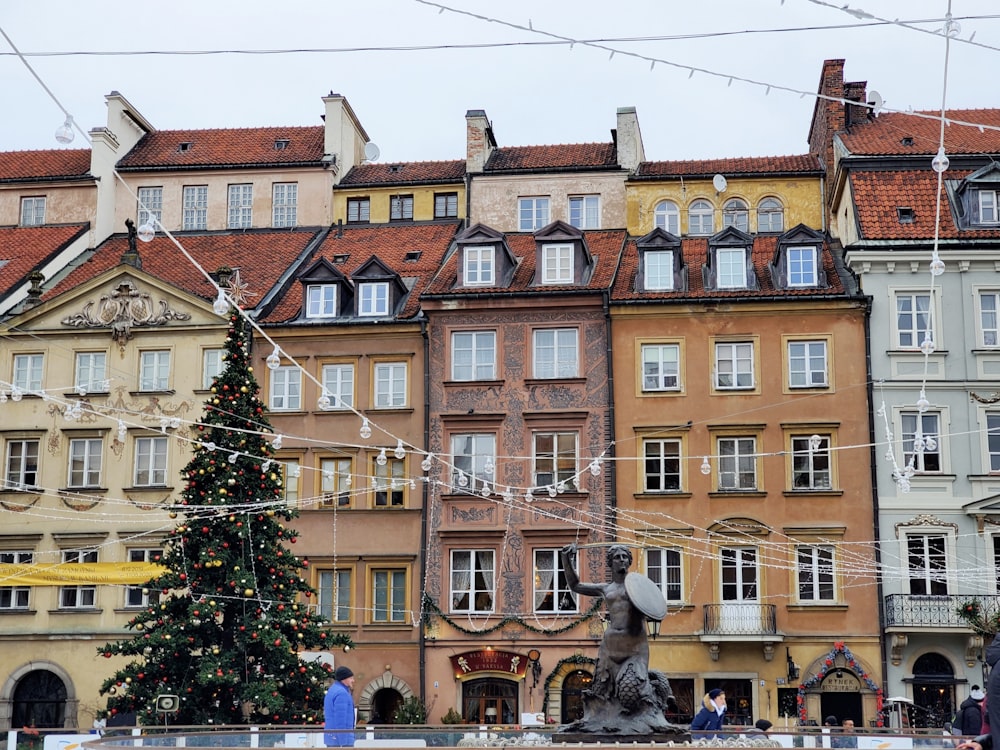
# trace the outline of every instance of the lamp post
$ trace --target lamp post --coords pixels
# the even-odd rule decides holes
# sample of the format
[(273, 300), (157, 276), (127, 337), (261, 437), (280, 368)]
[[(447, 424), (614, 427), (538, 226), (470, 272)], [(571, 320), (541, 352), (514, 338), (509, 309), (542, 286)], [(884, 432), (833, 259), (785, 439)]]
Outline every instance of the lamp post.
[(647, 632), (650, 637), (654, 640), (657, 638), (661, 624), (661, 620), (651, 619), (647, 618), (646, 622)]

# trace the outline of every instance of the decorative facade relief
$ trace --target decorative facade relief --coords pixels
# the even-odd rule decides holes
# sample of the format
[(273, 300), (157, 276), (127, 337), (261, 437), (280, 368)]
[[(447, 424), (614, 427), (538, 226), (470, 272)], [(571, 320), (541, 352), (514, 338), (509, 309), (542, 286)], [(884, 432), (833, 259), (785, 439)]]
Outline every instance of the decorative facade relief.
[(151, 295), (136, 288), (132, 281), (124, 280), (109, 294), (102, 295), (98, 301), (88, 301), (80, 312), (64, 318), (61, 324), (76, 328), (110, 328), (113, 340), (121, 347), (133, 336), (133, 328), (141, 326), (161, 326), (170, 321), (185, 321), (191, 318), (190, 314), (172, 310), (166, 300), (153, 301)]

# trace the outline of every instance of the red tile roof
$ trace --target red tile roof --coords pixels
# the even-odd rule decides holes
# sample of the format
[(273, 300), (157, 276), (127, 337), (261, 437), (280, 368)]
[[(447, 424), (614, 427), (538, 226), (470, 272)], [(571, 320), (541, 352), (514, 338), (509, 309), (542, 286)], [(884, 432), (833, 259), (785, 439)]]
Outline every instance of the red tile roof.
[(735, 298), (748, 299), (777, 296), (793, 298), (816, 296), (845, 295), (845, 290), (835, 267), (832, 255), (826, 243), (822, 250), (822, 262), (829, 288), (810, 288), (778, 289), (774, 287), (768, 265), (772, 260), (777, 247), (778, 237), (771, 235), (754, 237), (752, 249), (752, 262), (760, 289), (717, 290), (704, 288), (702, 269), (706, 261), (709, 244), (707, 238), (691, 238), (682, 240), (681, 252), (688, 271), (688, 289), (675, 291), (636, 291), (635, 280), (639, 264), (639, 252), (634, 240), (628, 241), (611, 295), (612, 302), (625, 303), (636, 300), (675, 300)]
[[(153, 169), (180, 169), (212, 167), (245, 166), (320, 165), (324, 152), (324, 130), (322, 126), (301, 126), (297, 127), (273, 127), (154, 131), (143, 137), (135, 147), (118, 162), (118, 168), (124, 170)], [(277, 141), (288, 141), (286, 148), (276, 148)], [(184, 151), (181, 144), (190, 144)]]
[[(419, 296), (439, 268), (444, 257), (459, 226), (457, 222), (405, 225), (345, 226), (340, 236), (335, 229), (330, 233), (310, 259), (301, 267), (305, 268), (321, 257), (329, 261), (348, 278), (374, 255), (407, 282), (410, 290), (406, 303), (398, 318), (402, 320), (411, 318), (419, 312)], [(302, 294), (300, 285), (294, 282), (270, 313), (261, 322), (279, 323), (296, 319), (301, 312)], [(408, 261), (405, 256), (412, 251), (420, 251), (419, 257)], [(334, 263), (336, 257), (347, 255), (346, 261)]]
[(487, 161), (484, 171), (489, 172), (542, 170), (560, 168), (584, 169), (589, 168), (618, 168), (616, 151), (613, 143), (587, 143), (577, 144), (507, 147), (495, 149)]
[(339, 185), (346, 186), (390, 185), (447, 182), (462, 182), (465, 175), (466, 164), (464, 160), (408, 162), (393, 164), (364, 164), (353, 167), (341, 181)]
[(60, 252), (70, 243), (84, 236), (89, 229), (89, 224), (51, 225), (32, 227), (0, 227), (0, 298), (17, 286), (24, 283), (26, 275), (43, 265), (53, 256)]
[[(305, 229), (301, 230), (224, 232), (177, 236), (177, 240), (205, 271), (212, 273), (224, 265), (238, 270), (251, 295), (246, 307), (250, 308), (259, 303), (306, 248), (318, 232)], [(150, 243), (137, 243), (143, 272), (192, 294), (207, 299), (215, 299), (215, 288), (168, 236), (158, 233)], [(115, 235), (100, 245), (91, 258), (73, 271), (42, 297), (47, 300), (82, 284), (121, 263), (121, 258), (128, 248), (127, 235)]]
[[(858, 155), (898, 155), (935, 154), (938, 149), (941, 130), (940, 120), (903, 113), (887, 113), (851, 126), (849, 133), (840, 133), (840, 138), (851, 153)], [(985, 129), (981, 132), (978, 127), (952, 124), (945, 127), (945, 151), (949, 154), (1000, 154), (1000, 130)], [(951, 120), (981, 124), (994, 128), (1000, 128), (1000, 109), (973, 109), (969, 110), (948, 110), (947, 115)], [(935, 116), (941, 113), (923, 112), (918, 114)], [(904, 138), (912, 139), (912, 145), (904, 145)]]
[(810, 153), (801, 155), (727, 158), (679, 161), (664, 161), (644, 162), (639, 165), (636, 175), (637, 178), (659, 176), (710, 177), (716, 174), (722, 174), (727, 177), (738, 176), (747, 176), (751, 177), (763, 174), (822, 173), (818, 158)]
[(91, 151), (87, 149), (52, 149), (50, 150), (33, 150), (0, 152), (0, 182), (15, 181), (47, 180), (84, 177), (89, 176), (91, 161)]
[[(928, 168), (923, 170), (850, 172), (850, 183), (862, 239), (891, 239), (928, 240), (934, 237), (937, 199), (937, 174)], [(942, 194), (940, 229), (938, 235), (941, 239), (972, 238), (992, 239), (1000, 237), (1000, 228), (960, 230), (956, 224), (946, 195)], [(896, 207), (912, 208), (914, 215), (913, 223), (900, 223)], [(969, 170), (950, 170), (943, 176), (948, 180), (958, 180), (969, 174)]]
[(596, 266), (587, 284), (559, 286), (547, 285), (543, 287), (532, 286), (536, 267), (536, 239), (530, 233), (506, 234), (506, 240), (512, 254), (520, 261), (509, 287), (455, 287), (458, 276), (458, 253), (453, 254), (427, 290), (427, 294), (464, 295), (484, 294), (501, 296), (510, 295), (539, 294), (566, 291), (592, 291), (606, 289), (610, 286), (622, 248), (628, 236), (624, 230), (588, 230), (583, 232), (584, 238)]

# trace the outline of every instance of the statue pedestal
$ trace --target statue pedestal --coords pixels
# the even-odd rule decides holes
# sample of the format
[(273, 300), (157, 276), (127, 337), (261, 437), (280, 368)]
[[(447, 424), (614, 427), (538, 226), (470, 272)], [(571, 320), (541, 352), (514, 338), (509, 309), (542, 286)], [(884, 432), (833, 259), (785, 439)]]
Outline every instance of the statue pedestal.
[(596, 744), (609, 745), (633, 743), (649, 744), (654, 743), (660, 744), (673, 743), (678, 744), (691, 742), (691, 734), (685, 730), (679, 730), (675, 732), (665, 732), (642, 734), (601, 733), (577, 732), (556, 732), (551, 735), (551, 740), (553, 744), (563, 743), (568, 744)]

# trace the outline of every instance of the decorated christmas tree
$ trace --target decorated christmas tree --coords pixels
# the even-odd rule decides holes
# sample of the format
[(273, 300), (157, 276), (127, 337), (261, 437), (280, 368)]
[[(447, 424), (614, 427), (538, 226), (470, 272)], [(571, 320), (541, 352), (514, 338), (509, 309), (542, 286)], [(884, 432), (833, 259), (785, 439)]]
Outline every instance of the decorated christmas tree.
[(315, 595), (301, 570), (307, 565), (288, 550), (297, 537), (285, 524), (298, 514), (283, 502), (281, 468), (272, 456), (271, 430), (250, 361), (248, 330), (238, 311), (231, 311), (222, 372), (216, 377), (195, 435), (194, 455), (181, 474), (185, 485), (179, 507), (170, 515), (179, 521), (168, 537), (160, 563), (166, 570), (145, 584), (150, 604), (127, 623), (132, 636), (99, 648), (104, 657), (132, 656), (132, 660), (102, 683), (101, 694), (108, 696), (107, 715), (134, 714), (140, 724), (320, 724), (329, 667), (319, 660), (302, 660), (301, 652), (351, 644), (347, 635), (326, 633), (321, 616), (310, 612), (305, 600)]

